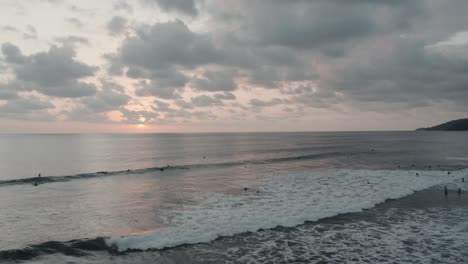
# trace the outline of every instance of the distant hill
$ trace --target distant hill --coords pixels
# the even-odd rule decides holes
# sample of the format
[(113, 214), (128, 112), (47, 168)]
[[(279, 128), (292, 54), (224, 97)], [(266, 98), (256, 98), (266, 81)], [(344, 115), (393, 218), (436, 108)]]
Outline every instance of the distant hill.
[(427, 128), (420, 128), (416, 130), (438, 131), (468, 131), (468, 118), (464, 118), (466, 119), (462, 119), (450, 121), (439, 125)]

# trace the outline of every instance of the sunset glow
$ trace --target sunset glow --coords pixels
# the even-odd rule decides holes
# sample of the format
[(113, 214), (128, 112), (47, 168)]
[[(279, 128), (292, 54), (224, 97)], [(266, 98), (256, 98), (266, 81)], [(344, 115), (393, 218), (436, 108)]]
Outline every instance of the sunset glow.
[(29, 2), (7, 0), (0, 2), (0, 132), (27, 132), (43, 126), (53, 132), (71, 131), (75, 123), (81, 123), (80, 131), (114, 132), (120, 126), (122, 134), (144, 126), (169, 127), (181, 132), (377, 130), (406, 130), (464, 117), (467, 111), (468, 92), (465, 86), (468, 36), (463, 15), (449, 14), (449, 10), (463, 10), (466, 4), (447, 1), (354, 1), (345, 4), (341, 1), (204, 1), (200, 0), (82, 1), (61, 0)]

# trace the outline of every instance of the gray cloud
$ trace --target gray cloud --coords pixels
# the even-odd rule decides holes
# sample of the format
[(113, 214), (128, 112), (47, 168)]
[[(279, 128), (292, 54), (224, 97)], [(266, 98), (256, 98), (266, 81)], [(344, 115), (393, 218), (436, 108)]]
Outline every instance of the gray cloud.
[(116, 1), (113, 6), (114, 10), (121, 11), (123, 11), (127, 13), (133, 13), (133, 7), (125, 1), (121, 0), (117, 1)]
[(237, 89), (237, 86), (233, 79), (235, 73), (224, 71), (207, 71), (200, 77), (196, 77), (190, 82), (191, 87), (197, 90), (204, 91), (233, 91)]
[(85, 97), (75, 101), (77, 105), (74, 109), (62, 112), (66, 119), (71, 120), (78, 121), (101, 122), (110, 122), (105, 113), (112, 111), (119, 111), (125, 107), (130, 100), (130, 96), (126, 94), (122, 86), (112, 81), (101, 80), (99, 92), (97, 92), (95, 96)]
[[(41, 111), (54, 108), (56, 107), (52, 104), (36, 97), (14, 97), (7, 101), (6, 104), (0, 105), (0, 117), (13, 118), (24, 119), (28, 119), (32, 117), (39, 118), (49, 118), (48, 113), (41, 113)], [(36, 115), (39, 114), (39, 116)]]
[(78, 28), (78, 29), (83, 27), (84, 25), (82, 21), (80, 19), (72, 17), (73, 18), (67, 18), (66, 21), (67, 22), (77, 28)]
[(149, 81), (141, 81), (137, 84), (136, 91), (137, 96), (154, 96), (169, 99), (174, 98), (178, 98), (183, 90), (185, 85), (188, 81), (188, 79), (185, 75), (174, 69), (168, 68), (169, 69), (157, 70), (152, 72), (148, 75), (137, 73), (130, 71), (128, 75), (138, 78), (146, 77), (152, 79)]
[(205, 107), (220, 106), (220, 107), (224, 106), (224, 102), (222, 101), (228, 101), (237, 99), (235, 95), (229, 92), (224, 92), (226, 93), (218, 93), (211, 96), (205, 94), (192, 97), (191, 97), (189, 102), (185, 101), (186, 100), (179, 99), (175, 100), (174, 103), (181, 108), (186, 109), (193, 109), (199, 107)]
[(235, 100), (236, 98), (237, 97), (233, 94), (229, 92), (224, 92), (226, 93), (215, 94), (214, 97), (215, 99), (220, 100)]
[(16, 64), (22, 64), (26, 62), (26, 57), (22, 55), (21, 50), (16, 46), (10, 43), (4, 43), (2, 46), (2, 52), (5, 57), (6, 61), (6, 62)]
[(91, 97), (82, 98), (81, 102), (86, 108), (98, 113), (116, 110), (123, 106), (127, 105), (131, 97), (123, 92), (122, 87), (112, 82), (104, 82), (101, 89), (95, 96)]
[(25, 32), (23, 34), (23, 38), (26, 39), (36, 39), (37, 37), (37, 31), (35, 27), (31, 25), (27, 25), (26, 28)]
[(155, 3), (163, 10), (168, 11), (173, 11), (192, 16), (196, 16), (198, 13), (198, 11), (196, 7), (195, 0), (143, 0), (143, 2), (148, 4)]
[(391, 51), (385, 52), (381, 51), (387, 47), (374, 47), (374, 51), (367, 48), (376, 55), (363, 61), (358, 54), (348, 60), (346, 64), (337, 64), (334, 70), (336, 74), (330, 79), (323, 79), (323, 86), (328, 89), (333, 89), (342, 93), (350, 99), (362, 102), (398, 103), (403, 104), (408, 108), (427, 106), (430, 101), (434, 102), (446, 100), (461, 103), (468, 100), (468, 92), (466, 85), (468, 78), (468, 59), (448, 56), (444, 54), (427, 50), (425, 43), (419, 40), (402, 38), (391, 40)]
[[(2, 46), (2, 81), (13, 79), (0, 86), (0, 99), (15, 100), (27, 91), (35, 91), (54, 97), (76, 97), (71, 104), (76, 104), (76, 110), (69, 115), (86, 120), (105, 120), (106, 111), (121, 110), (127, 123), (136, 123), (140, 116), (147, 116), (154, 122), (218, 118), (211, 111), (223, 109), (222, 113), (231, 111), (240, 117), (249, 112), (258, 112), (267, 107), (281, 110), (292, 118), (314, 110), (309, 108), (345, 109), (400, 112), (444, 103), (457, 105), (459, 109), (466, 109), (468, 75), (468, 36), (460, 36), (455, 44), (447, 40), (458, 32), (465, 31), (468, 20), (464, 13), (468, 5), (465, 0), (393, 0), (273, 0), (269, 1), (251, 0), (228, 2), (197, 0), (138, 0), (147, 4), (157, 5), (162, 12), (173, 12), (187, 19), (188, 25), (180, 20), (139, 25), (126, 21), (126, 13), (131, 12), (132, 6), (121, 0), (114, 0), (111, 9), (120, 16), (113, 17), (107, 25), (109, 33), (114, 36), (129, 32), (114, 41), (121, 41), (114, 53), (105, 55), (109, 63), (108, 74), (129, 77), (135, 86), (126, 88), (139, 97), (147, 96), (152, 98), (132, 98), (144, 101), (157, 99), (151, 109), (140, 112), (126, 107), (130, 99), (127, 91), (111, 88), (104, 84), (86, 83), (85, 78), (96, 76), (98, 69), (75, 59), (75, 50), (87, 52), (93, 40), (92, 35), (83, 37), (75, 35), (52, 39), (59, 44), (49, 50), (26, 55), (17, 46), (7, 43)], [(85, 13), (80, 11), (69, 23), (81, 28)], [(29, 29), (26, 33), (37, 37), (37, 30)], [(166, 14), (156, 17), (162, 22)], [(89, 47), (81, 50), (83, 44)]]
[(56, 41), (62, 45), (67, 46), (74, 46), (79, 44), (84, 45), (89, 45), (90, 43), (88, 39), (84, 37), (74, 35), (70, 35), (68, 36), (58, 37), (54, 39)]
[[(121, 108), (118, 110), (122, 113), (125, 120), (122, 122), (133, 124), (147, 123), (151, 123), (155, 121), (158, 117), (158, 114), (154, 112), (148, 111), (139, 111), (129, 110), (126, 108)], [(143, 123), (141, 118), (145, 118)]]
[(73, 48), (69, 46), (53, 46), (46, 52), (40, 52), (27, 56), (22, 54), (19, 48), (10, 43), (6, 43), (2, 45), (2, 51), (7, 61), (13, 68), (16, 78), (11, 84), (19, 90), (35, 90), (49, 96), (64, 97), (76, 97), (89, 96), (95, 94), (97, 88), (92, 84), (83, 82), (79, 80), (85, 77), (92, 76), (97, 69), (75, 60), (75, 52)]
[(134, 67), (141, 68), (148, 71), (158, 70), (169, 66), (176, 65), (187, 67), (191, 67), (214, 62), (219, 59), (219, 55), (213, 45), (209, 36), (192, 32), (181, 20), (156, 24), (152, 27), (139, 29), (136, 36), (126, 39), (120, 49), (118, 56), (119, 61), (131, 68)]
[(0, 83), (0, 100), (7, 100), (14, 99), (18, 97), (17, 93), (14, 88), (9, 84), (4, 84)]
[(274, 98), (269, 100), (262, 100), (254, 98), (255, 99), (251, 99), (249, 103), (252, 107), (257, 108), (261, 108), (273, 106), (281, 104), (285, 104), (283, 103), (287, 102), (283, 99), (278, 98)]
[(114, 73), (122, 72), (119, 69), (127, 68), (126, 75), (132, 78), (139, 79), (149, 79), (149, 82), (143, 82), (137, 89), (137, 95), (151, 95), (163, 98), (170, 98), (175, 97), (184, 89), (185, 85), (189, 80), (181, 71), (217, 61), (219, 56), (208, 35), (193, 33), (183, 22), (179, 20), (165, 23), (158, 23), (153, 26), (139, 29), (136, 36), (132, 37), (126, 39), (116, 55), (110, 58), (112, 64), (111, 67)]
[(218, 106), (222, 106), (222, 101), (218, 99), (216, 99), (210, 96), (206, 95), (199, 95), (201, 96), (192, 97), (191, 100), (191, 104), (195, 106), (196, 107), (201, 107)]
[(115, 36), (121, 34), (125, 32), (127, 23), (127, 19), (121, 16), (115, 16), (108, 22), (107, 27), (107, 29), (110, 35)]
[(2, 27), (2, 30), (6, 32), (18, 32), (18, 29), (15, 27), (7, 25), (6, 25)]

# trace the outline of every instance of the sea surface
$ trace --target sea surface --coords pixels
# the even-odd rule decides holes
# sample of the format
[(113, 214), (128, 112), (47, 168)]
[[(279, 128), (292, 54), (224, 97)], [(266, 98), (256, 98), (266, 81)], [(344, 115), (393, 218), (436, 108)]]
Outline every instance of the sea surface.
[[(88, 134), (0, 135), (0, 263), (468, 263), (468, 132), (409, 131), (405, 132), (243, 133), (163, 134)], [(444, 195), (444, 185), (449, 191)]]

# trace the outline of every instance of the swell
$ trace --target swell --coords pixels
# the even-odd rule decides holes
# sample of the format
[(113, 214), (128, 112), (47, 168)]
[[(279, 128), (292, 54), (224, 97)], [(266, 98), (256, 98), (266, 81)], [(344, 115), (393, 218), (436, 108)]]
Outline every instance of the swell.
[(285, 157), (259, 160), (248, 160), (214, 163), (184, 164), (180, 165), (157, 167), (152, 167), (133, 170), (111, 171), (103, 171), (91, 173), (86, 173), (73, 175), (59, 176), (48, 176), (24, 178), (7, 180), (0, 180), (0, 187), (5, 186), (29, 184), (43, 184), (59, 182), (65, 182), (74, 180), (122, 175), (133, 174), (140, 174), (154, 172), (162, 173), (166, 171), (207, 168), (228, 167), (247, 165), (253, 165), (277, 163), (302, 160), (321, 159), (331, 157), (349, 155), (352, 153), (338, 152), (330, 152), (325, 153), (302, 155)]

